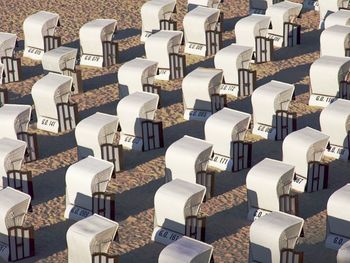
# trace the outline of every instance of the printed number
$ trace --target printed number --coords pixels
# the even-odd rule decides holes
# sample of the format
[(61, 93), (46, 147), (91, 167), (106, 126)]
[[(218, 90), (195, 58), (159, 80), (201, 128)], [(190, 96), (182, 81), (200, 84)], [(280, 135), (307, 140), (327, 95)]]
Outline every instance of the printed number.
[(190, 49), (202, 50), (204, 46), (205, 45), (191, 44), (189, 46)]
[(318, 96), (316, 98), (316, 101), (320, 101), (323, 102), (323, 101), (331, 103), (332, 102), (336, 99), (332, 97)]
[(100, 58), (101, 57), (93, 56), (87, 55), (89, 56), (85, 56), (85, 60), (96, 62), (98, 62)]
[(302, 183), (304, 180), (303, 178), (297, 177), (296, 178), (294, 181), (295, 182), (298, 184)]
[(260, 131), (270, 133), (272, 132), (272, 127), (261, 125), (258, 127), (258, 131)]
[(335, 237), (333, 241), (333, 243), (338, 245), (342, 245), (343, 242), (343, 238), (337, 237)]

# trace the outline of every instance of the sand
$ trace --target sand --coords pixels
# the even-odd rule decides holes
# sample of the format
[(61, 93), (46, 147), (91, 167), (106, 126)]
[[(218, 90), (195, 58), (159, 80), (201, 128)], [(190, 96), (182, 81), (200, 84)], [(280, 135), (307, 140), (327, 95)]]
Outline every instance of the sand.
[[(141, 153), (125, 151), (125, 171), (121, 172), (111, 182), (108, 190), (116, 193), (116, 219), (120, 224), (120, 241), (112, 246), (112, 251), (120, 256), (120, 262), (157, 262), (158, 256), (163, 246), (153, 243), (150, 239), (153, 227), (153, 198), (156, 191), (164, 182), (164, 155), (167, 147), (185, 134), (203, 138), (203, 123), (184, 121), (180, 80), (165, 82), (161, 82), (163, 102), (155, 118), (163, 121), (166, 148), (149, 152)], [(2, 1), (1, 16), (1, 31), (16, 33), (20, 40), (18, 56), (22, 56), (23, 44), (22, 23), (27, 16), (39, 10), (44, 10), (59, 13), (62, 27), (58, 30), (64, 45), (72, 47), (79, 47), (79, 28), (85, 23), (96, 18), (113, 18), (118, 20), (118, 38), (121, 51), (119, 63), (112, 67), (101, 69), (82, 68), (84, 93), (73, 96), (72, 100), (78, 104), (79, 118), (82, 119), (98, 111), (115, 115), (118, 98), (117, 71), (121, 64), (136, 57), (144, 56), (144, 49), (139, 40), (141, 24), (140, 19), (140, 8), (145, 1), (131, 0), (77, 0), (73, 1), (63, 0), (49, 1), (25, 0)], [(37, 130), (34, 123), (30, 130), (38, 135), (40, 158), (36, 162), (26, 164), (24, 168), (32, 171), (35, 197), (33, 201), (33, 212), (28, 215), (27, 222), (35, 226), (36, 256), (22, 262), (67, 262), (66, 231), (74, 222), (63, 218), (65, 206), (65, 172), (70, 165), (77, 161), (77, 149), (73, 131), (57, 135)], [(249, 243), (249, 228), (251, 223), (247, 219), (247, 202), (245, 180), (248, 169), (237, 173), (222, 172), (216, 174), (216, 185), (215, 196), (202, 206), (201, 214), (207, 216), (207, 242), (213, 245), (215, 262), (247, 262)], [(319, 40), (320, 32), (317, 28), (319, 17), (316, 11), (308, 11), (298, 20), (302, 26), (302, 45), (295, 47), (276, 51), (275, 61), (252, 67), (257, 70), (258, 86), (275, 79), (296, 84), (296, 100), (292, 102), (292, 110), (298, 113), (298, 128), (309, 126), (319, 129), (319, 109), (307, 106), (309, 83), (308, 71), (312, 62), (319, 57)], [(300, 196), (300, 216), (305, 219), (305, 237), (300, 239), (297, 249), (305, 252), (305, 262), (335, 262), (335, 252), (325, 248), (324, 243), (326, 224), (326, 203), (331, 194), (349, 181), (347, 173), (349, 166), (347, 162), (328, 160), (330, 164), (330, 174), (329, 189)], [(33, 104), (30, 94), (32, 85), (43, 76), (41, 64), (23, 58), (23, 72), (24, 80), (18, 83), (2, 85), (10, 91), (10, 103)], [(224, 47), (234, 42), (233, 30), (236, 22), (242, 17), (248, 14), (248, 0), (225, 0), (222, 9), (225, 15), (224, 28)], [(253, 165), (267, 157), (282, 160), (281, 142), (268, 141), (256, 136), (248, 135), (249, 140), (253, 142)], [(201, 58), (187, 55), (188, 73), (199, 66), (213, 67), (213, 58)], [(228, 107), (251, 113), (250, 97), (236, 100), (230, 98)], [(185, 0), (178, 0), (177, 14), (178, 26), (182, 29), (182, 20), (185, 13)]]

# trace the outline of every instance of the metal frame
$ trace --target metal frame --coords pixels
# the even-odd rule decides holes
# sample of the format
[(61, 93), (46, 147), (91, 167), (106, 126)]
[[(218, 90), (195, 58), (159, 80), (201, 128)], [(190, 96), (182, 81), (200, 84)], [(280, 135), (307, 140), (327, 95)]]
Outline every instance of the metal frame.
[(119, 263), (119, 259), (118, 255), (110, 255), (106, 253), (93, 253), (92, 256), (92, 263)]
[(303, 252), (299, 252), (295, 251), (292, 249), (282, 249), (281, 252), (281, 258), (280, 262), (283, 263), (303, 263), (304, 261), (304, 254)]
[(15, 226), (8, 229), (8, 234), (9, 256), (9, 261), (13, 262), (14, 261), (20, 260), (26, 258), (33, 257), (35, 254), (34, 231), (34, 227), (33, 226), (29, 227)]
[(115, 193), (97, 192), (92, 194), (92, 214), (96, 213), (97, 214), (112, 220), (115, 220)]
[(32, 174), (31, 171), (11, 170), (7, 172), (7, 185), (10, 187), (28, 194), (33, 198), (34, 197), (33, 190)]
[(61, 46), (61, 37), (59, 36), (44, 36), (44, 52), (46, 52), (59, 47)]
[(256, 88), (257, 74), (257, 73), (254, 69), (254, 71), (247, 69), (238, 69), (238, 79), (239, 79), (238, 83), (239, 89), (238, 96), (241, 97), (247, 96), (251, 95)]
[(185, 229), (185, 235), (191, 238), (193, 238), (197, 240), (205, 242), (206, 228), (206, 217), (190, 216), (186, 218)]
[(38, 158), (39, 153), (38, 149), (37, 134), (32, 134), (25, 132), (21, 132), (16, 134), (18, 139), (27, 143), (25, 156), (25, 160), (27, 163), (30, 162), (36, 161)]
[(177, 53), (171, 53), (169, 54), (170, 74), (170, 80), (181, 78), (185, 77), (186, 73), (186, 57), (185, 55), (181, 55)]
[(301, 41), (301, 26), (297, 24), (288, 22), (284, 22), (283, 41), (283, 46), (286, 47), (291, 47), (296, 45), (300, 45)]
[(342, 99), (350, 100), (350, 82), (349, 82), (345, 80), (341, 81), (340, 80), (339, 87), (339, 93), (338, 97)]
[(283, 141), (287, 135), (297, 130), (297, 114), (294, 112), (290, 112), (282, 110), (277, 110), (276, 113), (276, 138), (274, 138), (278, 141)]
[(111, 65), (117, 64), (119, 55), (119, 51), (118, 42), (113, 40), (111, 41), (104, 41), (102, 42), (103, 50), (103, 66), (106, 67), (113, 66)]
[(109, 144), (107, 143), (101, 145), (101, 155), (102, 159), (113, 163), (114, 165), (114, 172), (112, 176), (114, 178), (116, 178), (116, 173), (117, 173), (123, 170), (123, 149), (122, 145)]
[(7, 89), (0, 89), (0, 107), (1, 107), (8, 102), (8, 93)]
[(72, 104), (68, 103), (58, 103), (57, 106), (58, 115), (59, 127), (59, 132), (63, 132), (69, 130), (71, 130), (75, 128), (77, 123), (78, 123), (77, 119), (78, 115), (78, 106), (76, 103)]
[(210, 96), (211, 98), (211, 112), (214, 113), (218, 111), (227, 106), (227, 97), (226, 95), (222, 95), (214, 93)]
[(232, 168), (232, 172), (237, 172), (244, 169), (249, 168), (251, 167), (252, 153), (252, 144), (251, 142), (237, 141), (233, 141), (231, 145), (232, 152), (231, 156), (232, 156), (233, 163)]
[(61, 71), (63, 71), (63, 75), (69, 76), (73, 78), (72, 86), (71, 90), (73, 94), (83, 93), (82, 77), (82, 74), (80, 69), (74, 69), (74, 70), (67, 68), (65, 68)]
[(293, 215), (299, 215), (299, 196), (297, 195), (286, 194), (281, 196), (280, 197), (279, 199), (280, 205), (279, 211), (284, 212)]
[(327, 164), (323, 164), (319, 162), (315, 161), (308, 163), (308, 171), (306, 188), (306, 192), (312, 192), (320, 190), (325, 189), (328, 187), (329, 165)]
[(213, 197), (214, 196), (215, 184), (215, 177), (213, 173), (208, 173), (205, 171), (201, 171), (196, 174), (196, 183), (201, 185), (205, 186), (207, 190), (206, 191), (205, 199), (204, 200), (206, 201)]
[(151, 120), (145, 120), (141, 122), (142, 130), (142, 138), (143, 142), (142, 147), (142, 151), (147, 151), (161, 148), (165, 147), (164, 146), (163, 127), (162, 122), (155, 122)]
[(4, 66), (4, 74), (2, 82), (5, 83), (17, 82), (21, 80), (22, 80), (22, 73), (21, 58), (9, 57), (2, 57), (1, 60), (1, 62)]
[(265, 37), (257, 36), (255, 39), (255, 63), (259, 64), (260, 63), (269, 62), (267, 61), (272, 61), (273, 57), (274, 50), (273, 39), (270, 39)]

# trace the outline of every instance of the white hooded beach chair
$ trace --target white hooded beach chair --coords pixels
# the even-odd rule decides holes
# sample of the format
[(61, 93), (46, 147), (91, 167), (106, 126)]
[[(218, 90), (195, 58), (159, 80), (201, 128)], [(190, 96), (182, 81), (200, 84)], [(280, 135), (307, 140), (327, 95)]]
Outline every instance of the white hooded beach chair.
[(42, 60), (43, 69), (46, 71), (57, 73), (73, 77), (72, 93), (76, 94), (82, 91), (82, 82), (81, 71), (76, 68), (76, 62), (78, 51), (76, 48), (73, 48), (62, 46), (51, 50), (47, 52), (43, 55)]
[(205, 236), (205, 218), (199, 218), (198, 214), (205, 195), (206, 190), (204, 186), (198, 184), (194, 184), (180, 179), (176, 179), (163, 185), (157, 191), (154, 198), (154, 206), (155, 210), (154, 215), (154, 228), (151, 240), (167, 245), (175, 241), (183, 236), (188, 236), (204, 242)]
[(249, 16), (242, 18), (236, 23), (235, 28), (236, 44), (238, 45), (251, 47), (253, 48), (255, 61), (256, 63), (260, 63), (272, 60), (273, 50), (273, 40), (268, 38), (268, 30), (271, 22), (271, 18), (269, 16), (254, 14)]
[(0, 190), (0, 259), (10, 262), (34, 256), (34, 239), (33, 234), (34, 230), (33, 227), (24, 227), (24, 221), (30, 205), (31, 199), (29, 195), (9, 187)]
[(172, 243), (166, 246), (161, 252), (158, 259), (158, 263), (209, 263), (212, 257), (213, 251), (213, 246), (189, 237), (183, 236)]
[(327, 17), (328, 16), (333, 13), (338, 11), (341, 8), (348, 8), (348, 4), (350, 3), (346, 0), (318, 0), (319, 9), (320, 13), (320, 21), (319, 28), (322, 29), (324, 28), (324, 22)]
[(349, 158), (349, 154), (350, 140), (349, 136), (350, 126), (350, 101), (348, 100), (338, 99), (322, 110), (320, 117), (320, 121), (321, 131), (325, 134), (330, 135), (330, 147), (326, 147), (325, 156), (339, 159), (348, 160)]
[(273, 80), (270, 82), (261, 86), (254, 91), (251, 97), (253, 112), (253, 128), (252, 133), (263, 137), (264, 138), (274, 140), (282, 140), (290, 133), (296, 129), (296, 114), (288, 111), (291, 100), (295, 89), (294, 85)]
[(158, 62), (152, 60), (140, 58), (136, 58), (125, 63), (119, 68), (118, 73), (119, 97), (123, 98), (130, 94), (137, 92), (141, 92), (146, 91), (147, 87), (156, 87), (154, 84), (155, 75), (157, 74)]
[(224, 83), (220, 87), (220, 94), (228, 94), (232, 95), (236, 97), (247, 96), (251, 94), (255, 88), (256, 84), (256, 71), (249, 70), (250, 64), (253, 54), (253, 47), (245, 46), (241, 46), (236, 44), (232, 44), (218, 51), (215, 56), (214, 59), (215, 68), (223, 70), (224, 79)]
[(290, 191), (294, 175), (294, 166), (273, 159), (265, 158), (249, 170), (246, 179), (248, 203), (248, 220), (255, 220), (273, 211), (280, 211), (296, 215), (298, 211), (296, 196), (291, 195)]
[(73, 224), (68, 230), (66, 235), (68, 251), (68, 263), (81, 263), (104, 262), (115, 262), (113, 256), (109, 256), (108, 253), (109, 248), (115, 238), (119, 227), (118, 223), (96, 214), (88, 217)]
[(204, 121), (212, 114), (226, 106), (226, 95), (219, 95), (219, 91), (223, 78), (223, 71), (221, 70), (198, 67), (187, 75), (182, 82), (182, 86), (184, 109), (184, 119), (189, 120), (193, 120)]
[[(104, 160), (90, 156), (89, 156), (71, 165), (67, 170), (65, 179), (66, 183), (66, 207), (64, 217), (75, 220), (80, 220), (95, 213), (101, 214), (104, 216), (113, 220), (115, 215), (114, 210), (114, 196), (106, 194), (107, 185), (111, 178), (113, 170), (113, 164)], [(106, 200), (104, 207), (100, 207), (102, 202), (101, 198)]]
[(209, 117), (206, 122), (204, 127), (205, 133), (205, 140), (213, 145), (213, 150), (214, 154), (210, 157), (209, 166), (213, 167), (220, 170), (235, 171), (250, 167), (251, 161), (251, 144), (244, 142), (247, 130), (249, 126), (251, 118), (250, 114), (228, 108), (224, 108)]
[(24, 156), (26, 148), (26, 142), (14, 139), (4, 137), (0, 139), (0, 189), (9, 186), (33, 196), (32, 176), (30, 171), (27, 172), (21, 171), (21, 168), (24, 160)]
[(25, 45), (24, 53), (23, 56), (30, 58), (34, 60), (41, 60), (44, 53), (61, 45), (61, 41), (60, 37), (56, 37), (55, 34), (56, 27), (59, 26), (59, 16), (58, 14), (45, 11), (40, 11), (27, 17), (24, 21), (23, 26)]
[(98, 67), (100, 68), (105, 66), (109, 66), (117, 63), (118, 49), (117, 42), (114, 42), (113, 39), (117, 26), (117, 21), (114, 19), (96, 19), (83, 25), (80, 29), (79, 33), (81, 50), (80, 65)]
[(343, 245), (339, 248), (337, 255), (337, 263), (346, 263), (350, 262), (350, 241), (344, 242), (342, 240)]
[(321, 34), (320, 39), (320, 56), (332, 56), (339, 57), (350, 56), (350, 26), (335, 25), (325, 29)]
[(156, 79), (165, 80), (175, 79), (179, 78), (183, 78), (185, 74), (186, 61), (185, 56), (179, 54), (181, 43), (182, 43), (183, 33), (182, 31), (176, 31), (162, 30), (155, 33), (151, 36), (145, 41), (145, 51), (147, 59), (158, 62), (158, 69)]
[(304, 222), (302, 218), (291, 215), (281, 212), (273, 212), (266, 215), (253, 222), (250, 228), (250, 236), (249, 263), (261, 262), (270, 263), (277, 263), (300, 262), (300, 257), (303, 257), (303, 253), (294, 251), (294, 249), (302, 230)]
[(325, 20), (324, 24), (325, 29), (326, 29), (332, 26), (337, 25), (349, 26), (350, 24), (350, 10), (341, 9), (341, 10), (335, 12), (328, 15)]
[(309, 127), (307, 127), (291, 133), (284, 139), (282, 147), (283, 151), (283, 162), (295, 166), (295, 176), (292, 185), (292, 189), (298, 192), (303, 192), (305, 191), (310, 192), (322, 189), (327, 188), (328, 176), (328, 165), (321, 164), (321, 160), (323, 156), (329, 140), (329, 136)]
[(146, 92), (135, 92), (125, 97), (119, 101), (117, 108), (117, 115), (119, 119), (121, 129), (119, 142), (124, 148), (140, 151), (146, 151), (164, 147), (162, 122), (158, 122), (154, 121), (155, 114), (159, 100), (159, 95)]
[(269, 38), (274, 39), (274, 45), (278, 47), (285, 47), (292, 46), (300, 44), (300, 35), (301, 29), (300, 25), (295, 24), (294, 21), (300, 15), (303, 5), (299, 3), (295, 3), (290, 1), (282, 1), (271, 6), (267, 8), (266, 13), (271, 19), (271, 23), (272, 29), (269, 29)]
[(214, 55), (217, 51), (221, 49), (222, 44), (221, 33), (220, 10), (215, 8), (210, 8), (198, 6), (186, 14), (184, 18), (183, 23), (185, 38), (185, 53), (194, 55), (205, 56)]
[(12, 33), (0, 32), (0, 83), (6, 83), (18, 81), (21, 79), (21, 59), (15, 57), (15, 53), (14, 50), (16, 46), (17, 40), (17, 35)]
[(37, 128), (40, 129), (56, 133), (74, 129), (76, 124), (77, 104), (70, 104), (69, 99), (71, 95), (72, 77), (71, 77), (50, 72), (34, 84), (31, 92), (35, 106), (37, 117)]
[(350, 216), (347, 208), (349, 204), (350, 200), (350, 184), (346, 184), (346, 185), (335, 191), (329, 198), (327, 204), (327, 229), (325, 243), (325, 247), (336, 250), (340, 249), (342, 245), (343, 245), (350, 240)]
[(310, 68), (310, 94), (309, 105), (311, 106), (326, 107), (331, 103), (338, 98), (344, 98), (348, 97), (347, 85), (346, 81), (345, 81), (350, 70), (350, 58), (346, 57), (322, 56), (312, 64)]
[(75, 130), (75, 137), (77, 142), (78, 148), (78, 158), (82, 159), (90, 155), (108, 161), (112, 162), (114, 166), (114, 172), (118, 172), (121, 170), (122, 156), (122, 149), (121, 145), (113, 144), (116, 136), (119, 120), (117, 116), (107, 114), (98, 112), (79, 122)]
[(142, 5), (141, 10), (142, 27), (141, 40), (143, 42), (155, 32), (153, 31), (164, 30), (176, 30), (176, 22), (172, 20), (173, 16), (176, 11), (176, 0), (150, 0)]
[(32, 134), (28, 133), (28, 128), (31, 116), (31, 111), (32, 109), (30, 105), (8, 104), (4, 104), (0, 109), (0, 118), (1, 122), (0, 137), (7, 137), (13, 139), (18, 139), (26, 142), (27, 144), (26, 161), (34, 161), (38, 158), (38, 154), (37, 139), (36, 134)]

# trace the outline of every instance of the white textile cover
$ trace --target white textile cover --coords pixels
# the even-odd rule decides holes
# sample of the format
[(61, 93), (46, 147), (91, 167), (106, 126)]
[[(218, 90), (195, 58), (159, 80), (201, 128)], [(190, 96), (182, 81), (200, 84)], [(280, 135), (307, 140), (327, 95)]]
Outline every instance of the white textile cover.
[(185, 135), (185, 136), (171, 144), (168, 148), (165, 155), (165, 160), (166, 168), (171, 171), (171, 176), (172, 180), (177, 179), (181, 179), (192, 183), (196, 183), (196, 176), (198, 172), (206, 170), (209, 159), (211, 156), (213, 148), (213, 145), (203, 140), (192, 137)]
[(320, 52), (321, 56), (329, 56), (344, 57), (345, 55), (345, 49), (349, 49), (350, 47), (350, 27), (348, 26), (335, 25), (330, 27), (329, 27), (322, 32), (320, 38)]
[(253, 48), (248, 46), (241, 46), (236, 44), (232, 44), (218, 51), (215, 56), (214, 59), (215, 68), (224, 70), (223, 72), (225, 83), (238, 85), (239, 80), (238, 71), (240, 69), (249, 69), (250, 62), (252, 58), (253, 52)]
[(254, 221), (250, 228), (250, 254), (251, 262), (259, 262), (280, 263), (280, 253), (282, 249), (294, 249), (297, 240), (300, 235), (304, 222), (302, 218), (280, 212), (273, 212)]
[(327, 17), (325, 20), (325, 28), (327, 28), (336, 25), (350, 25), (350, 10), (340, 10), (338, 11), (333, 13), (327, 16)]
[(98, 112), (93, 114), (79, 122), (75, 130), (75, 134), (77, 145), (93, 150), (94, 156), (98, 158), (102, 158), (101, 145), (106, 143), (111, 144), (113, 143), (118, 126), (118, 116)]
[(320, 13), (320, 21), (324, 20), (329, 13), (337, 12), (341, 7), (346, 7), (348, 3), (348, 0), (318, 0), (319, 7)]
[(212, 8), (218, 8), (218, 6), (221, 1), (222, 0), (188, 0), (188, 1), (187, 5), (202, 6)]
[(189, 237), (183, 236), (174, 242), (166, 246), (161, 252), (159, 256), (158, 263), (209, 263), (213, 252), (213, 246)]
[(210, 116), (207, 120), (204, 127), (205, 131), (205, 140), (213, 145), (213, 149), (214, 153), (225, 156), (230, 157), (232, 156), (231, 151), (231, 143), (239, 140), (243, 141), (245, 137), (251, 119), (251, 115), (247, 113), (230, 109), (225, 107), (219, 111)]
[(92, 263), (92, 254), (100, 252), (103, 253), (107, 253), (110, 246), (118, 230), (119, 226), (117, 222), (113, 221), (96, 214), (88, 217), (73, 224), (68, 230), (66, 235), (68, 251), (68, 263)]
[(201, 185), (192, 183), (178, 179), (175, 179), (161, 186), (157, 191), (154, 198), (155, 220), (155, 227), (160, 227), (174, 231), (180, 234), (185, 234), (185, 219), (190, 216), (197, 216), (206, 191), (205, 187)]
[(5, 57), (12, 57), (15, 48), (17, 37), (17, 35), (15, 34), (3, 32), (0, 32), (0, 58)]
[(337, 256), (337, 263), (346, 263), (350, 262), (350, 241), (346, 241), (348, 242), (344, 243), (338, 251)]
[(9, 104), (4, 104), (0, 109), (0, 120), (1, 125), (0, 132), (0, 137), (7, 137), (13, 139), (17, 139), (17, 134), (21, 132), (27, 132), (29, 124), (31, 113), (31, 105)]
[(247, 175), (246, 180), (248, 200), (248, 204), (249, 208), (254, 208), (261, 209), (269, 211), (279, 211), (279, 197), (285, 194), (289, 194), (294, 174), (294, 166), (272, 159), (266, 158), (251, 168)]
[(142, 137), (142, 131), (141, 122), (144, 120), (154, 120), (155, 112), (158, 106), (159, 96), (156, 94), (145, 92), (136, 92), (127, 96), (120, 100), (117, 106), (117, 114), (123, 134), (126, 134), (138, 137)]
[(304, 128), (291, 133), (284, 139), (282, 147), (283, 151), (283, 162), (290, 164), (295, 166), (295, 173), (307, 179), (308, 169), (308, 163), (312, 161), (321, 161), (323, 156), (324, 152), (329, 140), (329, 136), (319, 131), (309, 127)]
[(44, 53), (42, 60), (43, 69), (49, 71), (60, 73), (63, 73), (64, 68), (65, 69), (69, 69), (74, 70), (76, 62), (76, 59), (78, 51), (76, 48), (73, 48), (62, 46), (59, 47), (51, 50)]

